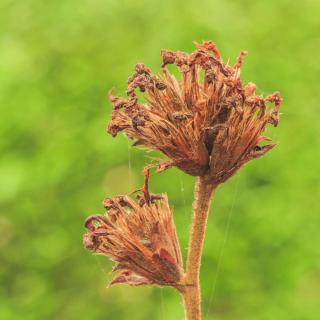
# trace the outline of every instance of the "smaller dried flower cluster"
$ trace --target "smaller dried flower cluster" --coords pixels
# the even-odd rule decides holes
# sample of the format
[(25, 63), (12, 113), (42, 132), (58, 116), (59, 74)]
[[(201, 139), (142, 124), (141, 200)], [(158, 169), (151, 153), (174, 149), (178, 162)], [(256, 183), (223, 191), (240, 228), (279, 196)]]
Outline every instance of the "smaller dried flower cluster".
[(183, 275), (183, 271), (181, 254), (171, 210), (166, 196), (150, 195), (146, 188), (143, 196), (138, 197), (138, 201), (134, 201), (130, 196), (120, 196), (110, 199), (105, 199), (103, 203), (107, 211), (105, 215), (93, 215), (87, 218), (85, 226), (88, 230), (84, 237), (84, 247), (96, 253), (107, 256), (117, 262), (112, 271), (121, 270), (123, 271), (114, 278), (111, 284), (124, 283), (135, 286), (145, 284), (156, 284), (162, 286), (170, 286), (177, 287)]
[[(251, 82), (244, 86), (240, 78), (240, 69), (246, 52), (242, 51), (233, 67), (223, 62), (218, 50), (213, 42), (208, 41), (197, 45), (197, 50), (190, 54), (165, 50), (161, 52), (163, 60), (163, 75), (159, 78), (152, 74), (150, 70), (142, 64), (137, 64), (134, 75), (128, 79), (127, 99), (115, 96), (110, 93), (110, 99), (113, 105), (112, 119), (108, 127), (108, 132), (115, 137), (119, 131), (124, 131), (127, 136), (135, 141), (133, 145), (139, 145), (158, 150), (165, 154), (171, 160), (159, 163), (159, 171), (163, 170), (170, 166), (176, 166), (190, 175), (206, 177), (207, 183), (218, 184), (224, 182), (246, 163), (252, 159), (260, 157), (273, 148), (274, 144), (261, 145), (261, 142), (271, 140), (261, 135), (268, 123), (276, 126), (278, 122), (281, 97), (278, 92), (265, 97), (253, 95), (257, 86)], [(167, 69), (167, 64), (175, 64), (178, 68), (182, 78), (178, 80)], [(136, 88), (146, 93), (147, 103), (139, 103), (135, 92)], [(274, 104), (273, 110), (267, 110), (267, 101)]]

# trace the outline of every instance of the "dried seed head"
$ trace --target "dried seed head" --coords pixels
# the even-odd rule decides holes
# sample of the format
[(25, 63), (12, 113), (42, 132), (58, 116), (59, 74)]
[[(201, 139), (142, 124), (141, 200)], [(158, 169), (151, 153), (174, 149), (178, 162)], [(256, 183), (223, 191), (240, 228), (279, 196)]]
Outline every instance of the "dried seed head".
[[(222, 61), (218, 50), (213, 42), (207, 41), (201, 44), (197, 44), (197, 50), (191, 54), (162, 50), (161, 54), (163, 59), (163, 75), (159, 77), (154, 76), (149, 69), (142, 64), (137, 65), (134, 75), (129, 78), (127, 91), (128, 99), (116, 97), (110, 92), (109, 96), (113, 106), (112, 118), (107, 131), (115, 137), (119, 131), (124, 131), (129, 138), (135, 141), (134, 145), (140, 145), (153, 149), (159, 150), (171, 160), (159, 164), (159, 172), (171, 166), (176, 166), (190, 175), (199, 176), (205, 176), (210, 183), (218, 184), (226, 180), (248, 161), (263, 155), (273, 148), (274, 144), (259, 145), (264, 141), (270, 140), (261, 135), (268, 123), (277, 126), (279, 119), (279, 109), (281, 102), (281, 95), (277, 92), (265, 98), (253, 95), (256, 87), (251, 81), (245, 87), (240, 80), (240, 68), (247, 52), (241, 52), (234, 66), (230, 66)], [(165, 66), (169, 64), (176, 64), (181, 74), (181, 79), (177, 80)], [(139, 103), (135, 92), (137, 88), (144, 92), (147, 100), (146, 104)], [(265, 104), (274, 103), (274, 108), (270, 111)]]
[(121, 270), (123, 271), (114, 278), (111, 284), (122, 283), (126, 283), (130, 285), (157, 284), (163, 286), (177, 286), (183, 275), (182, 262), (181, 254), (171, 210), (166, 196), (153, 195), (149, 194), (146, 187), (143, 195), (139, 197), (139, 201), (134, 201), (130, 196), (122, 196), (104, 200), (103, 204), (107, 211), (105, 215), (93, 215), (87, 218), (85, 225), (88, 231), (84, 236), (83, 241), (85, 248), (99, 254), (105, 255), (117, 262), (113, 270)]

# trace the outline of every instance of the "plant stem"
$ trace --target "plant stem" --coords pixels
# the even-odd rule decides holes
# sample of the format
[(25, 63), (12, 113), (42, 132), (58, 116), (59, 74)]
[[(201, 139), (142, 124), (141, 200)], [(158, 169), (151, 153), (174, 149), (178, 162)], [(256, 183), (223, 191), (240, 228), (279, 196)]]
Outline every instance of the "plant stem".
[(195, 184), (195, 195), (193, 207), (194, 210), (193, 215), (192, 223), (190, 231), (190, 235), (187, 259), (185, 279), (185, 286), (181, 292), (183, 298), (185, 313), (185, 320), (201, 320), (201, 303), (200, 280), (200, 271), (202, 251), (205, 236), (205, 232), (210, 205), (211, 201), (211, 197), (216, 187), (216, 186), (207, 183), (203, 177), (198, 177)]

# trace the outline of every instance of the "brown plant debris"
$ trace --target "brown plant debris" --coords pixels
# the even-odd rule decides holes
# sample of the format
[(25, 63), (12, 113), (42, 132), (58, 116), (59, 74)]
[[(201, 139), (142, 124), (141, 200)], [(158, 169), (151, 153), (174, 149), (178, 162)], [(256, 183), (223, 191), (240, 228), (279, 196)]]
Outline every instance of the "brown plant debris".
[(103, 204), (107, 212), (103, 215), (92, 215), (85, 221), (85, 226), (88, 230), (83, 239), (84, 247), (98, 254), (105, 255), (117, 262), (112, 271), (121, 270), (121, 272), (112, 280), (111, 284), (124, 283), (135, 286), (146, 284), (156, 284), (162, 286), (170, 286), (177, 287), (183, 275), (182, 258), (171, 210), (169, 206), (167, 196), (163, 196), (149, 194), (146, 181), (142, 195), (139, 195), (137, 201), (133, 200), (130, 196), (121, 196), (104, 199)]
[[(134, 140), (134, 144), (162, 151), (170, 160), (159, 164), (159, 172), (171, 166), (176, 166), (187, 173), (194, 176), (205, 176), (208, 182), (218, 184), (225, 181), (247, 162), (264, 155), (275, 146), (271, 143), (262, 145), (260, 143), (271, 140), (261, 134), (269, 123), (277, 127), (279, 119), (279, 109), (281, 102), (281, 95), (277, 92), (266, 97), (254, 95), (256, 85), (250, 82), (245, 86), (240, 79), (240, 70), (246, 52), (242, 51), (233, 66), (223, 62), (216, 46), (213, 42), (207, 41), (200, 44), (196, 44), (197, 48), (192, 54), (162, 50), (161, 54), (163, 61), (163, 74), (159, 77), (152, 74), (150, 70), (144, 64), (137, 64), (133, 75), (128, 80), (127, 99), (115, 96), (110, 92), (109, 97), (113, 106), (112, 118), (108, 126), (108, 132), (115, 137), (119, 131), (124, 131), (128, 138)], [(177, 66), (181, 76), (179, 80), (166, 68), (169, 63)], [(148, 103), (140, 103), (136, 93), (136, 88), (143, 92)], [(267, 107), (267, 103), (274, 104), (273, 109)]]

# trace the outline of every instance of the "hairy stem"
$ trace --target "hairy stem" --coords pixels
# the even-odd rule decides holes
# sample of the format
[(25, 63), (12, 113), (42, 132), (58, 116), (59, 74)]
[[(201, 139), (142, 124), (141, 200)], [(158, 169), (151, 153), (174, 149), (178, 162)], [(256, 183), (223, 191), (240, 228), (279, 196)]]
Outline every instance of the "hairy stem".
[(185, 311), (185, 320), (201, 320), (201, 307), (200, 276), (200, 271), (202, 251), (205, 236), (205, 232), (212, 195), (215, 189), (214, 185), (206, 183), (204, 177), (198, 177), (195, 186), (195, 195), (193, 209), (194, 209), (192, 223), (190, 231), (190, 235), (187, 259), (185, 281), (185, 286), (181, 293), (182, 293)]

